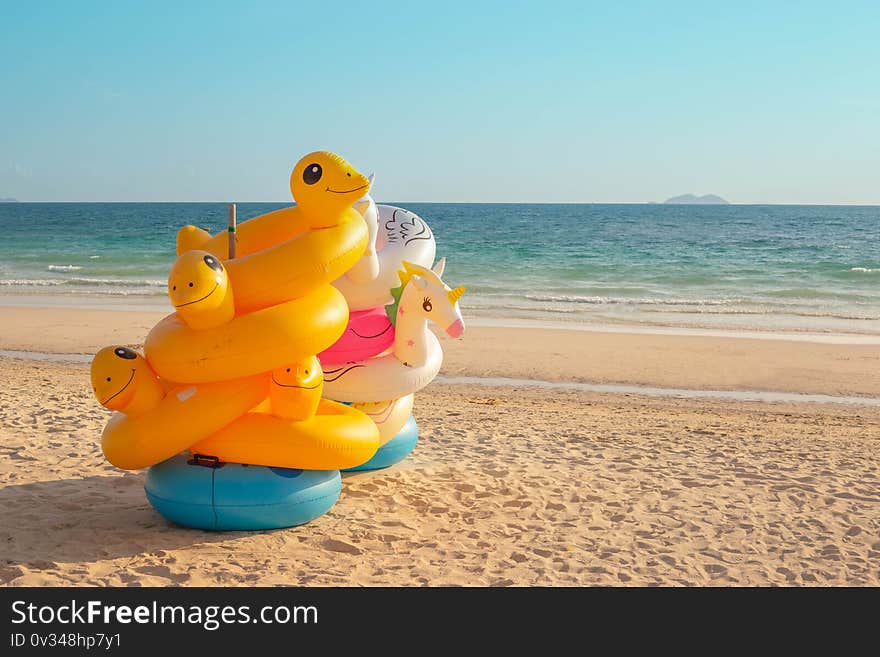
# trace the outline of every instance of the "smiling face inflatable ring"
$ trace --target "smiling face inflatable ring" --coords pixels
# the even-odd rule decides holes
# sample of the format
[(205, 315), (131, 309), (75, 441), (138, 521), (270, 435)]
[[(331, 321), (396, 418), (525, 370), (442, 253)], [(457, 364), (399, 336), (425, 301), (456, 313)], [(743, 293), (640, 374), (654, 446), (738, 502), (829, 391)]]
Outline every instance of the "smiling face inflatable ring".
[(217, 327), (230, 321), (234, 316), (234, 302), (227, 273), (220, 260), (209, 252), (198, 250), (190, 250), (180, 256), (170, 270), (168, 281), (168, 292), (170, 300), (180, 318), (191, 328), (199, 330)]

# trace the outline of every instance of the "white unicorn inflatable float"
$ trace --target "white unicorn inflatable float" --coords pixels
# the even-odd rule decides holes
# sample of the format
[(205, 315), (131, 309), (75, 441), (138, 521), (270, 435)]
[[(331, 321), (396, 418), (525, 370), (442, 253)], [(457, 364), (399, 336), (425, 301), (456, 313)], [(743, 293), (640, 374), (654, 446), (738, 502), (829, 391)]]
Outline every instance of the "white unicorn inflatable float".
[(408, 396), (424, 387), (434, 379), (441, 367), (443, 355), (439, 340), (428, 327), (431, 322), (443, 329), (450, 337), (459, 338), (465, 329), (458, 302), (467, 289), (463, 286), (452, 289), (442, 281), (445, 264), (445, 257), (431, 269), (409, 261), (403, 261), (403, 271), (396, 272), (401, 284), (388, 292), (394, 301), (385, 308), (395, 328), (393, 345), (388, 352), (374, 357), (328, 367), (324, 371), (324, 393), (328, 398), (351, 402), (379, 402), (399, 399)]

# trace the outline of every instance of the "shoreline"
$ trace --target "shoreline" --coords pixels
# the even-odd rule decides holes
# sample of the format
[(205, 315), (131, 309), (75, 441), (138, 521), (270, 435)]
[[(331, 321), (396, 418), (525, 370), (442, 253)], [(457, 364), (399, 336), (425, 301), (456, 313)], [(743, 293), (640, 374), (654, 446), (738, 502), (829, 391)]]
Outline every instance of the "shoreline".
[[(766, 397), (768, 393), (871, 398), (880, 398), (880, 342), (857, 340), (852, 336), (791, 336), (787, 334), (755, 335), (657, 331), (643, 327), (637, 331), (613, 327), (582, 327), (578, 330), (546, 326), (509, 326), (477, 320), (470, 321), (463, 340), (454, 342), (441, 331), (435, 329), (445, 349), (442, 376), (514, 379), (554, 383), (572, 383), (590, 386), (625, 386), (648, 389), (704, 391), (740, 392)], [(33, 354), (78, 354), (85, 363), (99, 349), (113, 343), (140, 349), (148, 332), (167, 312), (156, 311), (59, 307), (6, 307), (2, 309), (6, 322), (0, 340), (0, 352), (29, 352)]]
[[(660, 335), (813, 342), (823, 344), (880, 345), (880, 334), (873, 333), (807, 329), (800, 330), (787, 327), (776, 329), (693, 326), (635, 321), (613, 321), (569, 320), (483, 314), (479, 309), (464, 308), (464, 312), (473, 311), (478, 313), (465, 318), (467, 325), (473, 327), (543, 329), (597, 333), (616, 333), (638, 335)], [(21, 309), (76, 309), (88, 311), (129, 312), (153, 313), (160, 318), (174, 309), (165, 295), (146, 296), (142, 295), (97, 297), (88, 295), (22, 294), (0, 293), (0, 308)]]

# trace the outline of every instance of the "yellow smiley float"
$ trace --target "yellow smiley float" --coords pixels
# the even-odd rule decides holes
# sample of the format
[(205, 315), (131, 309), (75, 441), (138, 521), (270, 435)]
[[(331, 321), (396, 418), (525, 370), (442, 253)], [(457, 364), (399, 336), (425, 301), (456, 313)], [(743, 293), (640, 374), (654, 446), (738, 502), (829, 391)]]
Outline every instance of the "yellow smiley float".
[(168, 281), (168, 292), (170, 300), (176, 311), (177, 317), (191, 328), (198, 330), (218, 327), (231, 321), (235, 314), (233, 295), (227, 272), (218, 258), (208, 252), (199, 250), (190, 250), (181, 255), (171, 268)]
[(312, 418), (316, 413), (323, 389), (323, 373), (319, 362), (316, 356), (312, 356), (302, 361), (274, 370), (271, 375), (270, 396), (270, 407), (273, 414), (286, 419), (303, 421)]
[(269, 376), (262, 375), (219, 383), (174, 387), (167, 393), (156, 375), (143, 356), (125, 347), (105, 347), (97, 353), (91, 365), (91, 379), (96, 398), (107, 408), (117, 411), (105, 427), (102, 438), (102, 449), (109, 462), (122, 469), (141, 469), (168, 459), (221, 429), (258, 404), (268, 394)]

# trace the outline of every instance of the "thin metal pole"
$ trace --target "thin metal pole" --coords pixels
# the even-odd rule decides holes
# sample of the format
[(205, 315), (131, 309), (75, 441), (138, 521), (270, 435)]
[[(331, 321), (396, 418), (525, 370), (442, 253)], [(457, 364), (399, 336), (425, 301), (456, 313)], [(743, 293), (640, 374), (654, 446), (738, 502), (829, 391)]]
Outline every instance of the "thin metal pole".
[(236, 225), (237, 221), (236, 216), (236, 203), (231, 203), (228, 207), (228, 256), (230, 260), (236, 258)]

